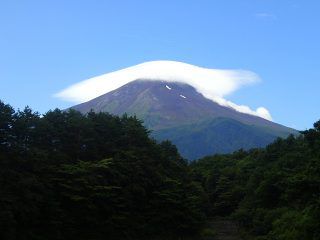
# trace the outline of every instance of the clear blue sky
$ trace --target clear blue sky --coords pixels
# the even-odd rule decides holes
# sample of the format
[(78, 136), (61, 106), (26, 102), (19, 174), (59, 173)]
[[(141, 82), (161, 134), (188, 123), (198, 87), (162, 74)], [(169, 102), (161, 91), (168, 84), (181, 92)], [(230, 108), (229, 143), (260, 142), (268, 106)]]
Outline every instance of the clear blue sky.
[(247, 105), (254, 109), (260, 106), (267, 107), (276, 122), (299, 129), (311, 128), (313, 123), (320, 118), (320, 99), (319, 95), (320, 83), (320, 1), (316, 0), (196, 0), (163, 0), (159, 1), (141, 0), (57, 0), (53, 1), (41, 0), (0, 0), (0, 99), (17, 108), (22, 108), (27, 105), (42, 113), (55, 107), (66, 108), (72, 104), (51, 97), (53, 94), (70, 85), (88, 78), (151, 60), (175, 60), (210, 68), (244, 69), (256, 72), (262, 79), (261, 83), (241, 89), (226, 98), (236, 103)]

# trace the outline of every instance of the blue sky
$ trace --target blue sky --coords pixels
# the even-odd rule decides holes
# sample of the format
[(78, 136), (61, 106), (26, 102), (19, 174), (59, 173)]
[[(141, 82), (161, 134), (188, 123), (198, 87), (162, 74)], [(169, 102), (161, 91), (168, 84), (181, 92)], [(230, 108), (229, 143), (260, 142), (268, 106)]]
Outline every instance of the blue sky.
[(39, 0), (0, 0), (0, 99), (17, 108), (22, 108), (27, 105), (42, 113), (55, 107), (64, 108), (73, 105), (51, 96), (68, 86), (91, 77), (152, 60), (174, 60), (209, 68), (236, 69), (250, 70), (258, 74), (262, 80), (259, 84), (243, 88), (226, 97), (229, 101), (250, 106), (254, 109), (260, 106), (266, 107), (276, 122), (299, 129), (311, 128), (314, 122), (320, 119), (320, 99), (318, 95), (320, 87), (320, 17), (319, 13), (320, 1), (314, 0), (303, 1), (299, 0), (188, 0), (162, 1), (132, 0), (123, 1), (117, 0), (93, 0), (89, 1), (79, 0), (57, 0), (53, 1)]

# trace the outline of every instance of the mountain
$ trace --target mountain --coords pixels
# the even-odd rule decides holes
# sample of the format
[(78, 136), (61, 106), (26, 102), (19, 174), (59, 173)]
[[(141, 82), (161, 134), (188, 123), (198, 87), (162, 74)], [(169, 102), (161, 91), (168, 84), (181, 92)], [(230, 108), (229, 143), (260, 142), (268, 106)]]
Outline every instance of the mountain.
[(255, 147), (262, 147), (270, 143), (277, 137), (285, 137), (292, 133), (297, 133), (295, 130), (267, 120), (263, 118), (249, 114), (242, 113), (232, 108), (223, 106), (205, 97), (188, 84), (156, 80), (152, 81), (144, 79), (139, 79), (87, 102), (71, 107), (83, 113), (88, 113), (91, 109), (96, 112), (109, 112), (116, 115), (121, 115), (125, 113), (129, 115), (134, 115), (143, 120), (146, 127), (152, 130), (152, 136), (158, 140), (170, 139), (176, 145), (183, 156), (189, 159), (193, 159), (216, 153), (226, 153), (234, 151), (241, 148), (247, 149)]

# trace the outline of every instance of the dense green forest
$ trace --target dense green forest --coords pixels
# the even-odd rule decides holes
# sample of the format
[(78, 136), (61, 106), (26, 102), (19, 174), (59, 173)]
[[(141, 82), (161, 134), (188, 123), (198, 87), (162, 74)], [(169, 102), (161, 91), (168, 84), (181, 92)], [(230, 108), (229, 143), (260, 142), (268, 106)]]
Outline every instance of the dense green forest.
[(175, 147), (168, 140), (159, 144), (148, 137), (148, 132), (135, 117), (117, 117), (104, 113), (96, 114), (92, 112), (85, 116), (75, 111), (66, 112), (58, 110), (50, 111), (42, 116), (28, 108), (15, 112), (10, 106), (0, 102), (0, 239), (23, 239), (27, 240), (72, 239), (83, 240), (106, 239), (175, 239), (196, 234), (205, 219), (203, 208), (205, 206), (202, 188), (193, 181), (186, 161), (179, 156)]
[(244, 239), (269, 240), (315, 240), (320, 238), (320, 122), (314, 123), (314, 128), (303, 132), (300, 136), (291, 136), (286, 139), (278, 139), (264, 149), (240, 150), (231, 154), (209, 156), (189, 163), (180, 156), (175, 146), (168, 141), (158, 143), (149, 136), (149, 131), (144, 128), (140, 120), (125, 115), (121, 117), (113, 116), (107, 113), (90, 113), (83, 115), (73, 110), (68, 111), (54, 110), (41, 115), (27, 107), (22, 111), (16, 111), (10, 106), (0, 101), (0, 240), (54, 240), (74, 239), (81, 240), (124, 239), (214, 239), (214, 232), (208, 231), (208, 221), (218, 216), (235, 221), (240, 227), (239, 235)]
[(290, 136), (286, 139), (278, 139), (264, 149), (254, 149), (247, 151), (238, 151), (231, 154), (213, 156), (204, 158), (192, 163), (191, 167), (195, 180), (201, 183), (206, 193), (210, 203), (208, 216), (226, 216), (236, 221), (242, 230), (243, 239), (270, 240), (320, 240), (320, 121), (314, 124), (314, 128), (303, 132), (300, 136)]

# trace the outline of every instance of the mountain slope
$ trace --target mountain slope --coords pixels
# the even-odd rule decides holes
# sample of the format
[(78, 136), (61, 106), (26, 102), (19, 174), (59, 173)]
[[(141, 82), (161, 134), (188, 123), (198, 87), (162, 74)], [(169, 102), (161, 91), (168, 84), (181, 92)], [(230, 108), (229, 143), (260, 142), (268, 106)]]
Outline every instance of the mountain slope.
[(229, 152), (242, 148), (261, 147), (271, 142), (278, 136), (284, 137), (297, 131), (294, 130), (253, 115), (241, 113), (231, 108), (222, 106), (206, 98), (195, 90), (192, 86), (186, 84), (161, 81), (156, 81), (136, 80), (121, 87), (85, 103), (71, 107), (83, 113), (88, 113), (91, 109), (96, 112), (109, 112), (116, 115), (121, 115), (125, 113), (129, 115), (134, 115), (143, 120), (146, 127), (153, 130), (152, 135), (159, 140), (168, 139), (173, 141), (177, 146), (183, 156), (191, 159), (214, 153)]
[(118, 115), (126, 113), (130, 115), (135, 115), (144, 120), (146, 126), (153, 129), (160, 129), (166, 127), (178, 126), (182, 123), (189, 123), (210, 117), (218, 117), (220, 112), (224, 111), (224, 108), (217, 104), (213, 104), (211, 100), (205, 98), (192, 87), (190, 85), (178, 83), (169, 83), (162, 81), (145, 81), (141, 80), (129, 83), (118, 89), (103, 95), (90, 101), (73, 107), (75, 109), (85, 113), (92, 109), (95, 111), (106, 111)]
[(180, 155), (188, 157), (188, 159), (197, 159), (206, 155), (209, 153), (229, 153), (241, 148), (246, 149), (259, 147), (263, 147), (271, 142), (280, 135), (265, 128), (247, 125), (235, 120), (226, 118), (214, 118), (216, 119), (208, 120), (194, 124), (186, 125), (179, 127), (157, 130), (152, 132), (153, 137), (159, 140), (163, 140), (170, 139), (177, 147), (180, 151)]

